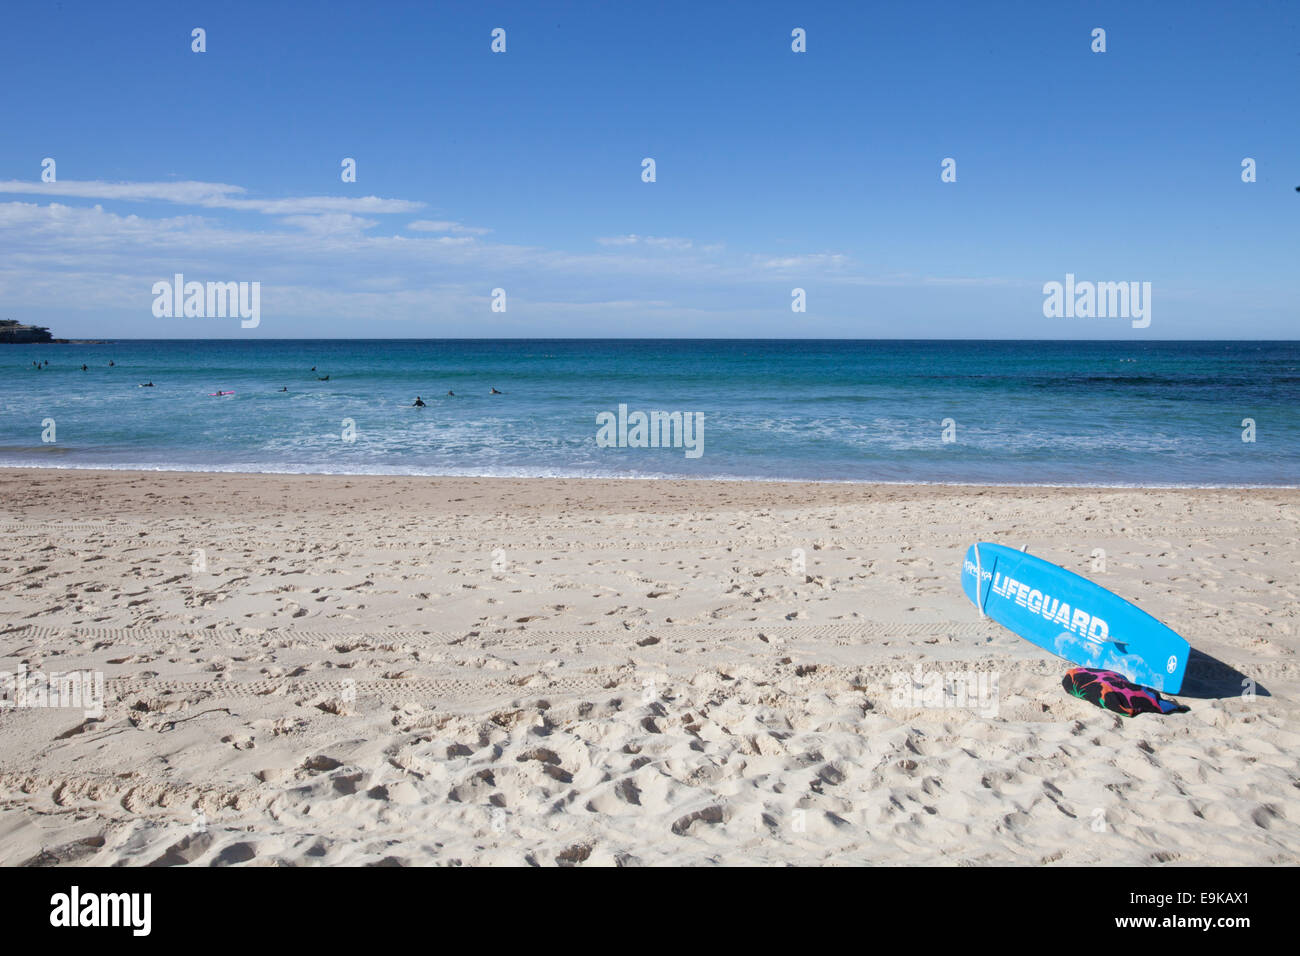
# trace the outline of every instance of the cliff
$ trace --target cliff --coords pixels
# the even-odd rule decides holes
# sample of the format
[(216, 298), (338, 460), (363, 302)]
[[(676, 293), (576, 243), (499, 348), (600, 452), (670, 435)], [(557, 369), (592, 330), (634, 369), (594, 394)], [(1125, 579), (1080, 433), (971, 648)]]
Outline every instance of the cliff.
[(14, 319), (0, 320), (0, 344), (7, 344), (48, 343), (54, 341), (48, 328), (21, 324)]

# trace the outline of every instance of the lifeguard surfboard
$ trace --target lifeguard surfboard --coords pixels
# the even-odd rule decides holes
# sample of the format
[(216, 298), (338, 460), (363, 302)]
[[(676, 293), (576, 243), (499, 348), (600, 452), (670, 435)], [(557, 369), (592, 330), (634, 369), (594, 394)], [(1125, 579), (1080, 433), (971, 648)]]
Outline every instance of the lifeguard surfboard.
[(1180, 692), (1189, 653), (1189, 643), (1173, 630), (1119, 596), (1074, 573), (1035, 556), (995, 543), (979, 543), (969, 548), (962, 566), (962, 587), (981, 612), (1031, 642), (1080, 666), (1118, 672), (1134, 683), (1169, 693)]

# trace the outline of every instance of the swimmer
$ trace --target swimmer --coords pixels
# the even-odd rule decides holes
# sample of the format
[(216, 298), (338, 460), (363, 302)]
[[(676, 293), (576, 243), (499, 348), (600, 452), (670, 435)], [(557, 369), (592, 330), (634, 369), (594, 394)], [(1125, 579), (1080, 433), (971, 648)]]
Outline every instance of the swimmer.
[(84, 364), (80, 367), (83, 372), (88, 370), (88, 366)]
[(417, 396), (412, 406), (413, 407), (426, 407), (426, 403), (422, 399), (420, 396)]

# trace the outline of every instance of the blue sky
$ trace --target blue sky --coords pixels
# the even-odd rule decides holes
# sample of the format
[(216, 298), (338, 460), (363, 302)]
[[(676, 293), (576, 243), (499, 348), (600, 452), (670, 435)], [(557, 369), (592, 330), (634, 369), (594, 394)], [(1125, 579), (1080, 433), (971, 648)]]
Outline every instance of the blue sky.
[[(67, 337), (699, 336), (1085, 338), (1295, 338), (1300, 324), (1300, 102), (1300, 5), (1292, 3), (725, 4), (537, 3), (78, 3), (10, 5), (0, 43), (0, 316), (43, 323)], [(1081, 280), (1152, 282), (1152, 325), (1139, 331), (1122, 319), (1045, 319), (1042, 286), (1069, 273)], [(262, 282), (262, 324), (247, 331), (228, 318), (155, 318), (151, 285), (180, 271), (189, 280)], [(357, 159), (357, 183), (340, 181), (342, 158)], [(791, 52), (792, 28), (807, 30), (807, 53)], [(806, 289), (807, 312), (791, 313), (791, 289)], [(489, 310), (491, 289), (506, 289), (507, 312)], [(957, 160), (957, 182), (939, 181), (943, 158)], [(489, 51), (494, 27), (506, 29), (506, 54)], [(207, 53), (191, 52), (192, 28), (206, 29)], [(1257, 160), (1257, 182), (1241, 182), (1242, 158)], [(657, 182), (641, 182), (642, 158), (656, 159)], [(41, 183), (43, 158), (56, 160), (57, 182)], [(1106, 53), (1091, 52), (1093, 28), (1106, 29)]]

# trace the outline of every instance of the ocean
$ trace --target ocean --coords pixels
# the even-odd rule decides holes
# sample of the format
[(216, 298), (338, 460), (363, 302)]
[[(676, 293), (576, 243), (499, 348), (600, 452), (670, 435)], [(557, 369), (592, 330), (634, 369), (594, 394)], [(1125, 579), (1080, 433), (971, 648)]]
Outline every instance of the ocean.
[[(99, 345), (14, 345), (0, 347), (0, 465), (253, 472), (436, 475), (727, 478), (887, 482), (1172, 486), (1294, 486), (1300, 483), (1300, 342), (1101, 342), (709, 340), (247, 340), (128, 340)], [(677, 413), (701, 427), (693, 450), (680, 431), (664, 433), (679, 447), (619, 447), (620, 431), (636, 444), (636, 411)], [(617, 423), (597, 442), (599, 414)], [(428, 407), (411, 407), (418, 394)]]

